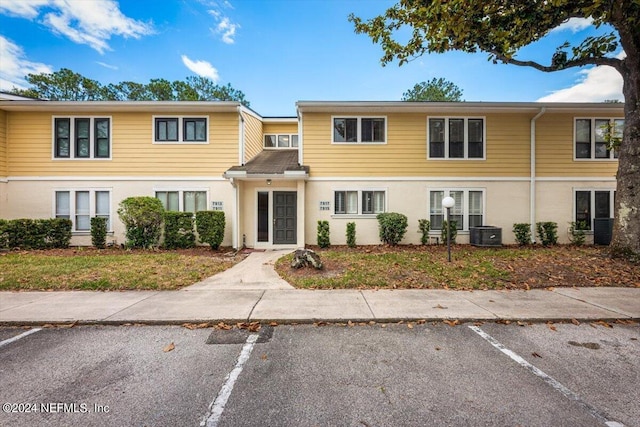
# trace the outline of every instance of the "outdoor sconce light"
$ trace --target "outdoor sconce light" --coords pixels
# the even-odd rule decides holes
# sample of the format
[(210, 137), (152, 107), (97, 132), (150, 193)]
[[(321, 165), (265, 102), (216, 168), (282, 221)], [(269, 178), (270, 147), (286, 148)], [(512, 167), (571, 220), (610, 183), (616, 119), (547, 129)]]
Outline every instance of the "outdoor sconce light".
[(450, 212), (451, 208), (455, 206), (455, 201), (452, 197), (448, 196), (442, 200), (442, 205), (446, 210), (446, 215), (447, 227), (446, 234), (447, 242), (448, 262), (451, 262), (451, 253), (450, 236), (451, 232), (450, 217)]
[(271, 179), (267, 179), (266, 181), (267, 185), (271, 185), (272, 181)]

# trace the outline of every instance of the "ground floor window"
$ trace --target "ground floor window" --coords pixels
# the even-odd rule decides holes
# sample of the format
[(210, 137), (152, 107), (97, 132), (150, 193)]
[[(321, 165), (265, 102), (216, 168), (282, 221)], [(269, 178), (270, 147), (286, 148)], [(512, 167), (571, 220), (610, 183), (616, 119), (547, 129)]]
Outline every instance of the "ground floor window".
[(111, 231), (111, 210), (110, 191), (106, 190), (61, 190), (55, 192), (55, 217), (70, 219), (73, 223), (73, 230), (80, 232), (90, 231), (91, 227), (91, 217), (102, 217), (107, 219), (107, 229)]
[(613, 218), (615, 193), (615, 190), (581, 190), (575, 190), (575, 212), (574, 219), (577, 224), (582, 224), (585, 230), (593, 230), (593, 220), (599, 218)]
[(442, 205), (442, 200), (448, 196), (453, 198), (455, 202), (454, 206), (451, 210), (451, 221), (456, 221), (457, 230), (468, 231), (470, 227), (474, 227), (483, 225), (484, 217), (484, 190), (480, 189), (436, 189), (429, 191), (429, 208), (431, 227), (432, 230), (441, 230), (445, 219), (446, 209)]
[(189, 190), (164, 190), (155, 192), (155, 197), (161, 201), (165, 210), (170, 211), (195, 212), (207, 210), (207, 191), (201, 190), (197, 190), (193, 191)]
[(368, 189), (364, 190), (340, 190), (334, 192), (334, 214), (339, 215), (364, 215), (371, 214), (371, 215), (386, 212), (386, 190), (379, 190)]

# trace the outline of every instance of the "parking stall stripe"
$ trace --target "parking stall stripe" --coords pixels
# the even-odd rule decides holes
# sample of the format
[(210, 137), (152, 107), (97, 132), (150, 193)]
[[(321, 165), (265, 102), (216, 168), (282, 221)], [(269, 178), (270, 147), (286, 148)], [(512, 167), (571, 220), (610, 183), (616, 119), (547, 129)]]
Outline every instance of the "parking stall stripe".
[(475, 332), (497, 349), (509, 357), (514, 361), (540, 378), (549, 385), (569, 399), (574, 401), (583, 407), (595, 418), (609, 427), (625, 427), (624, 424), (614, 421), (608, 420), (606, 416), (597, 409), (585, 401), (578, 395), (550, 376), (511, 350), (507, 348), (490, 335), (483, 331), (480, 327), (472, 325), (468, 327)]
[(228, 375), (215, 400), (210, 404), (208, 413), (203, 418), (200, 424), (201, 427), (215, 427), (218, 425), (226, 404), (230, 396), (236, 381), (243, 369), (244, 365), (247, 361), (259, 336), (258, 334), (250, 334), (244, 345), (233, 370)]
[(21, 339), (27, 336), (40, 331), (43, 329), (41, 328), (35, 328), (24, 332), (24, 333), (18, 335), (0, 342), (0, 347), (2, 347), (6, 345), (8, 345)]

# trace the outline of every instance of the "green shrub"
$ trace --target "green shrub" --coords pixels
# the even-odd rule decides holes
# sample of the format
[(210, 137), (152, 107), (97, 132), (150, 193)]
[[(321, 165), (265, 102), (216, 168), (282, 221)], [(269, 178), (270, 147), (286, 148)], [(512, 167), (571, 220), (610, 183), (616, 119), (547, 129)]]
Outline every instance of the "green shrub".
[(317, 227), (317, 242), (318, 246), (322, 248), (326, 248), (330, 246), (330, 229), (329, 222), (325, 220), (319, 220)]
[(531, 225), (528, 223), (515, 223), (513, 226), (513, 231), (515, 238), (519, 245), (524, 246), (522, 245), (527, 245), (531, 243)]
[(195, 246), (196, 240), (194, 230), (194, 217), (192, 213), (188, 212), (181, 212), (169, 211), (165, 213), (164, 242), (164, 246), (169, 249), (186, 248), (191, 248)]
[(68, 247), (71, 239), (72, 222), (69, 219), (57, 218), (55, 219), (18, 219), (6, 221), (1, 227), (0, 232), (0, 246), (12, 248), (35, 249), (63, 248)]
[(105, 248), (106, 244), (107, 226), (107, 218), (101, 217), (92, 217), (90, 221), (91, 221), (91, 237), (92, 245), (96, 248), (101, 249)]
[(8, 226), (8, 221), (3, 219), (0, 219), (0, 249), (5, 249), (9, 247)]
[(160, 200), (154, 197), (145, 196), (143, 197), (132, 197), (125, 199), (121, 202), (118, 210), (118, 214), (126, 229), (127, 247), (150, 248), (158, 246), (162, 230), (164, 215), (164, 209)]
[(401, 213), (382, 213), (377, 215), (377, 218), (379, 226), (379, 236), (381, 241), (392, 246), (396, 245), (401, 241), (405, 234), (408, 226), (407, 217)]
[(536, 224), (537, 234), (543, 246), (553, 245), (557, 244), (557, 223), (553, 222), (538, 222)]
[(586, 221), (580, 221), (578, 222), (570, 222), (570, 224), (568, 236), (570, 241), (575, 245), (580, 246), (585, 244), (586, 238), (585, 230), (586, 230)]
[(419, 219), (419, 229), (421, 233), (421, 241), (422, 245), (425, 245), (429, 243), (429, 241), (430, 221), (426, 219)]
[(356, 223), (354, 222), (348, 222), (346, 226), (346, 235), (347, 245), (352, 248), (356, 246)]
[[(453, 220), (451, 221), (450, 222), (450, 241), (453, 245), (454, 244), (456, 243), (457, 231), (457, 221)], [(446, 243), (447, 239), (447, 227), (448, 223), (447, 220), (443, 220), (443, 222), (441, 232), (441, 238), (443, 243)]]
[(221, 244), (224, 238), (225, 225), (225, 216), (224, 211), (200, 211), (196, 213), (196, 227), (200, 242), (209, 244), (211, 248), (217, 250)]

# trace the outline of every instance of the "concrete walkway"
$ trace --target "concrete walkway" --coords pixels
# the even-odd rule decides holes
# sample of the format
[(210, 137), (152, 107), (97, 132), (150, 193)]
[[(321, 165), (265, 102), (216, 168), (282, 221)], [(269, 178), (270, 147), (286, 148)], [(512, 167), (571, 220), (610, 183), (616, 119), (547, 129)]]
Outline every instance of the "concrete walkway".
[(225, 272), (178, 291), (136, 291), (0, 292), (0, 324), (15, 325), (74, 322), (115, 324), (132, 323), (167, 324), (218, 322), (276, 321), (282, 323), (325, 321), (330, 322), (363, 321), (435, 320), (456, 319), (461, 321), (500, 320), (554, 321), (575, 319), (585, 321), (619, 319), (640, 320), (640, 288), (556, 288), (552, 290), (506, 291), (393, 290), (297, 290), (279, 278), (273, 269), (273, 262), (288, 251), (253, 252), (244, 260)]

